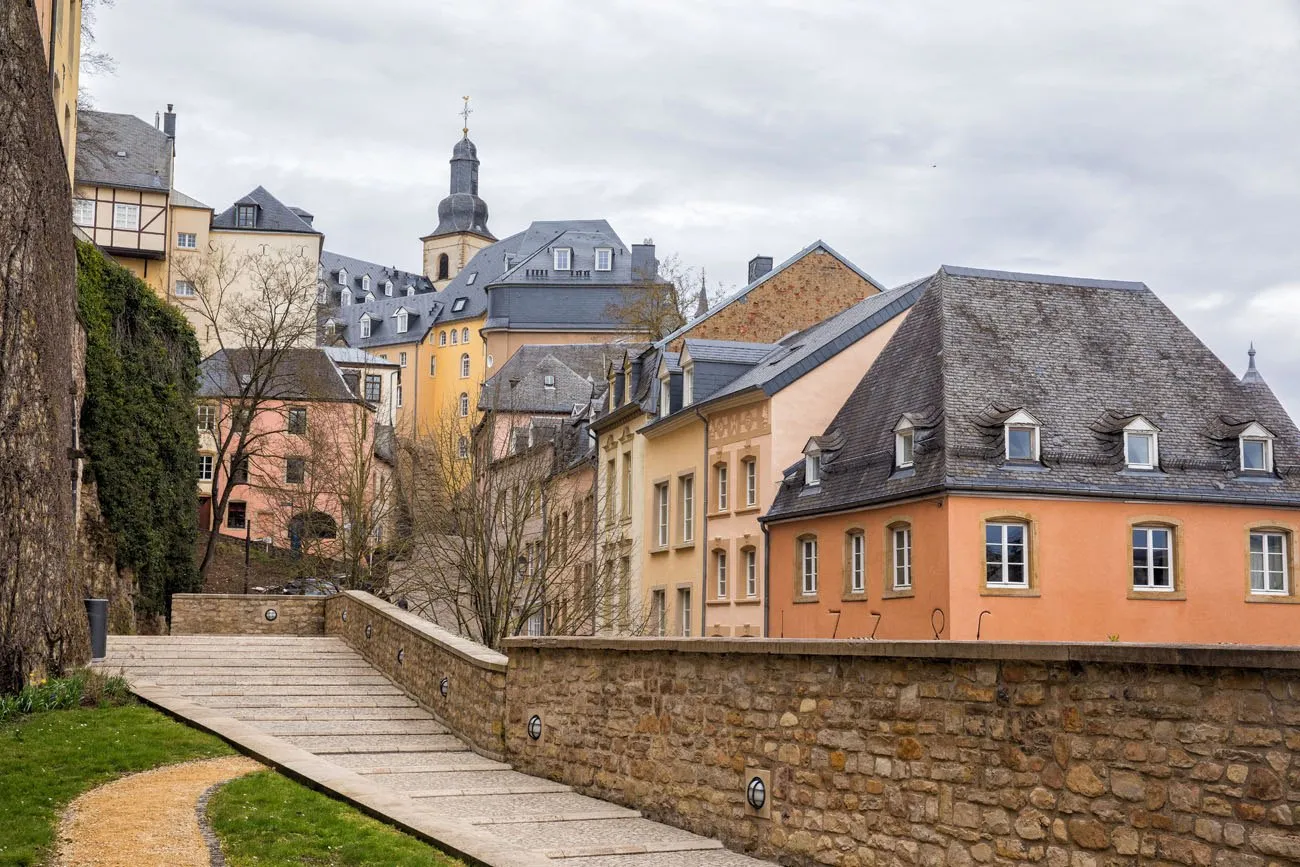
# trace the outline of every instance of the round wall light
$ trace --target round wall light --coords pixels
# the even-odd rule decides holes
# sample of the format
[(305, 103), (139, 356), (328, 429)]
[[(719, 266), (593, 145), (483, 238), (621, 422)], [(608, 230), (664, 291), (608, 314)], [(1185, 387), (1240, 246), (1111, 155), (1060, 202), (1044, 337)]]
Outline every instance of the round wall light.
[(268, 608), (264, 613), (265, 619), (269, 622), (273, 622), (278, 618), (278, 613), (276, 609), (272, 608)]
[(404, 661), (404, 657), (405, 653), (404, 649), (400, 649), (397, 653), (397, 660), (398, 664), (402, 664)]
[(535, 714), (530, 717), (527, 723), (527, 732), (530, 738), (535, 741), (540, 739), (542, 732), (542, 722), (539, 715)]
[(367, 624), (364, 631), (366, 639), (370, 639), (372, 637), (373, 629), (373, 624)]
[(449, 690), (449, 678), (444, 676), (441, 680), (439, 686), (439, 692), (444, 699), (448, 696)]
[(348, 622), (348, 611), (345, 607), (340, 614), (342, 622)]
[(746, 799), (750, 807), (757, 811), (761, 811), (766, 803), (766, 787), (762, 779), (757, 776), (753, 776), (750, 780), (747, 786), (746, 793)]

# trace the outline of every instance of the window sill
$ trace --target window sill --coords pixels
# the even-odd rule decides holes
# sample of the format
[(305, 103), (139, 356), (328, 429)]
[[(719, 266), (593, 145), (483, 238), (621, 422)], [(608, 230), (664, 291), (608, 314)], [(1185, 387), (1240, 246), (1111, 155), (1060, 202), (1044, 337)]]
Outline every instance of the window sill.
[(986, 584), (981, 588), (980, 595), (985, 596), (1020, 597), (1041, 597), (1040, 588), (1033, 586), (990, 586)]
[(1185, 590), (1138, 590), (1130, 587), (1126, 597), (1131, 600), (1164, 601), (1185, 601), (1187, 597)]
[(712, 607), (721, 606), (726, 606), (731, 604), (732, 600), (726, 598), (718, 599), (712, 599), (706, 600), (706, 606)]
[(692, 549), (696, 546), (694, 541), (689, 541), (685, 542), (679, 542), (672, 546), (674, 550), (685, 550)]
[(1040, 463), (1035, 461), (1025, 461), (1007, 460), (1002, 463), (999, 468), (1006, 471), (1021, 472), (1049, 472), (1048, 468)]
[(706, 518), (712, 519), (715, 518), (723, 518), (731, 516), (732, 511), (728, 509), (723, 509), (725, 510), (713, 511), (706, 514)]
[(869, 600), (865, 590), (860, 592), (849, 592), (842, 594), (841, 601), (846, 602), (865, 602)]
[(759, 512), (761, 508), (756, 504), (752, 505), (748, 505), (742, 508), (738, 508), (734, 510), (733, 514), (737, 516)]
[(801, 596), (793, 598), (793, 604), (797, 605), (802, 604), (815, 604), (820, 602), (819, 596), (815, 595), (807, 596)]
[(1244, 601), (1247, 603), (1268, 604), (1300, 604), (1300, 597), (1288, 594), (1274, 594), (1252, 593), (1247, 595)]
[(761, 598), (754, 596), (756, 597), (746, 597), (739, 599), (733, 600), (733, 605), (757, 605), (761, 603)]
[(889, 589), (885, 590), (882, 596), (883, 600), (906, 598), (915, 598), (915, 588), (901, 588), (899, 589)]
[(650, 548), (648, 553), (653, 556), (654, 555), (667, 553), (670, 549), (668, 547), (660, 546)]

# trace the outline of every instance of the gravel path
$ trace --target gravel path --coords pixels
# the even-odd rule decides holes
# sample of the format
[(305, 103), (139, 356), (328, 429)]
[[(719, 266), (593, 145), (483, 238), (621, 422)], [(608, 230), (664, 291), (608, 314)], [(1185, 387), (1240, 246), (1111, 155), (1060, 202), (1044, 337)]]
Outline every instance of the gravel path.
[(178, 764), (128, 776), (87, 792), (71, 803), (61, 819), (58, 864), (74, 867), (209, 867), (212, 858), (197, 821), (196, 804), (203, 793), (216, 784), (263, 769), (261, 764), (244, 757), (231, 757)]

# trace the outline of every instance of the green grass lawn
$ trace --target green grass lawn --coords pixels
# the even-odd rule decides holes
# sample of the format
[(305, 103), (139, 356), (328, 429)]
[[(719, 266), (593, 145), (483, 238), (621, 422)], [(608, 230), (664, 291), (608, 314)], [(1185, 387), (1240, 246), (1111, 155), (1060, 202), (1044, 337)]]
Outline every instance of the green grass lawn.
[(415, 838), (370, 818), (351, 807), (305, 787), (271, 770), (238, 778), (221, 787), (207, 803), (208, 819), (221, 841), (228, 863), (235, 867), (268, 867), (316, 865), (324, 867), (449, 867), (461, 864)]
[(181, 761), (232, 754), (222, 741), (180, 724), (152, 710), (139, 705), (52, 711), (20, 716), (0, 724), (0, 866), (45, 864), (55, 839), (59, 811), (79, 794), (121, 776)]

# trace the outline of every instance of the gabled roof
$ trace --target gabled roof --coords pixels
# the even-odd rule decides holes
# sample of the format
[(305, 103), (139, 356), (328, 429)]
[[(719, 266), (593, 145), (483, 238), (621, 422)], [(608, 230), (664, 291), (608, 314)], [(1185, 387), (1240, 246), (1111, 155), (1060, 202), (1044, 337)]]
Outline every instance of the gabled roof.
[(659, 341), (661, 345), (667, 346), (702, 322), (710, 318), (731, 305), (742, 301), (748, 294), (780, 274), (807, 255), (819, 251), (830, 254), (868, 283), (882, 292), (885, 288), (869, 275), (823, 241), (817, 240), (807, 246), (773, 269), (742, 288), (726, 299), (710, 308), (703, 314), (695, 317), (679, 328)]
[(80, 110), (78, 116), (75, 179), (79, 183), (165, 192), (171, 187), (173, 141), (164, 132), (136, 117), (126, 114)]
[[(621, 357), (628, 347), (622, 344), (594, 344), (530, 345), (521, 346), (504, 366), (485, 382), (479, 403), (480, 409), (495, 409), (501, 412), (525, 412), (570, 413), (576, 404), (585, 404), (606, 391), (605, 370), (611, 360)], [(546, 376), (553, 376), (553, 384), (547, 388)]]
[[(333, 338), (351, 347), (371, 349), (394, 345), (420, 342), (434, 324), (438, 314), (443, 308), (440, 293), (429, 292), (410, 297), (377, 295), (376, 301), (337, 307), (324, 318), (326, 323), (331, 320), (337, 324)], [(397, 332), (396, 312), (404, 308), (408, 313), (407, 332)], [(363, 316), (371, 317), (371, 329), (368, 338), (361, 335), (360, 322)]]
[[(944, 266), (925, 281), (922, 296), (825, 431), (844, 437), (844, 448), (824, 457), (819, 487), (804, 488), (801, 468), (791, 467), (766, 520), (856, 507), (945, 490), (1300, 505), (1300, 433), (1281, 407), (1245, 385), (1142, 283), (1068, 278)], [(1253, 420), (1275, 432), (1276, 479), (1243, 478), (1238, 471), (1236, 432)], [(1121, 421), (1140, 415), (1160, 429), (1160, 471), (1130, 471), (1123, 464)], [(1004, 421), (1021, 409), (1040, 421), (1041, 465), (1027, 469), (1004, 464)], [(897, 471), (893, 469), (894, 427), (905, 414), (915, 427), (915, 467)]]
[(170, 195), (170, 202), (174, 206), (208, 210), (212, 210), (211, 207), (177, 190), (173, 189)]
[[(337, 306), (340, 302), (341, 291), (344, 287), (339, 281), (340, 268), (346, 273), (354, 304), (360, 303), (364, 296), (362, 278), (367, 275), (371, 277), (370, 291), (376, 296), (376, 300), (405, 296), (407, 286), (413, 286), (418, 294), (433, 292), (434, 288), (431, 282), (423, 275), (329, 251), (322, 251), (320, 258), (321, 274), (320, 285), (326, 292), (328, 306)], [(393, 283), (393, 296), (384, 296), (384, 285), (387, 280)]]
[[(266, 382), (265, 397), (280, 400), (357, 402), (358, 398), (347, 386), (329, 351), (320, 347), (287, 349), (277, 364), (274, 380)], [(199, 398), (238, 397), (241, 390), (239, 379), (242, 375), (250, 375), (254, 357), (244, 348), (217, 351), (202, 362), (199, 371)]]
[[(285, 232), (303, 234), (322, 235), (299, 215), (295, 210), (283, 204), (263, 187), (258, 186), (221, 213), (214, 216), (211, 224), (214, 229), (245, 231)], [(237, 208), (241, 205), (254, 205), (258, 208), (255, 228), (239, 227), (237, 223)]]

